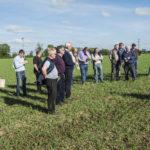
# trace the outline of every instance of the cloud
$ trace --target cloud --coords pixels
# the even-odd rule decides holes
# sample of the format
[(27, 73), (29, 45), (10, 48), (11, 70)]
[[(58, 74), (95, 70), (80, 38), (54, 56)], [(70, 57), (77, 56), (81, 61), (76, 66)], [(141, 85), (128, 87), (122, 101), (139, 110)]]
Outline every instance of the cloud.
[(52, 5), (57, 6), (65, 6), (74, 1), (75, 0), (52, 0), (50, 1)]
[(150, 7), (140, 7), (135, 9), (135, 14), (141, 16), (149, 16), (150, 14)]
[(101, 15), (105, 17), (110, 17), (111, 16), (109, 12), (103, 11), (102, 10)]
[(15, 33), (26, 33), (33, 32), (31, 28), (30, 30), (30, 28), (17, 25), (10, 25), (6, 27), (6, 31), (8, 32)]

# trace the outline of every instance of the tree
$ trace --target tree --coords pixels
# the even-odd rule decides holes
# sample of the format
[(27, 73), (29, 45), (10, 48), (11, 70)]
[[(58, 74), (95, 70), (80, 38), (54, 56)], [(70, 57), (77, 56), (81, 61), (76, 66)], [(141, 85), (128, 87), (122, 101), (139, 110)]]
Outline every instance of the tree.
[(8, 57), (10, 54), (10, 46), (7, 44), (0, 44), (0, 57)]

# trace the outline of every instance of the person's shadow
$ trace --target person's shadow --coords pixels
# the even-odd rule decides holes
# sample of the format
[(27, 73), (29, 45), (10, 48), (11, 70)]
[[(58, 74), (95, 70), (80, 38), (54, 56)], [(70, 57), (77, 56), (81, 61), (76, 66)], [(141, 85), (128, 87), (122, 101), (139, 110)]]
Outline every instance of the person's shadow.
[(146, 94), (136, 93), (123, 93), (122, 95), (126, 97), (131, 97), (142, 100), (150, 100), (150, 94)]
[(31, 107), (32, 109), (40, 111), (45, 113), (46, 111), (47, 113), (47, 109), (39, 105), (35, 105), (31, 103), (18, 98), (14, 98), (6, 96), (1, 97), (4, 99), (5, 104), (9, 105), (7, 106), (17, 105), (15, 104), (20, 105), (27, 107)]

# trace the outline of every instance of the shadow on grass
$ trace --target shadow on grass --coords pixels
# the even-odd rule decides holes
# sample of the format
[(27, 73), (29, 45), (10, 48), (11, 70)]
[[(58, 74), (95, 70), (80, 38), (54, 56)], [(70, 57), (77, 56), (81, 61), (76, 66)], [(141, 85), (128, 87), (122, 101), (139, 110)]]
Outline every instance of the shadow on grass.
[[(27, 85), (26, 89), (27, 87), (27, 92), (30, 93), (37, 93), (37, 90), (35, 89), (29, 88)], [(45, 86), (43, 84), (42, 88), (42, 92), (39, 94), (45, 94), (45, 89), (47, 91)], [(16, 85), (9, 85), (6, 87), (13, 89), (17, 88), (16, 87)], [(37, 86), (35, 85), (34, 85), (35, 87)], [(44, 90), (44, 91), (43, 92), (43, 90)]]
[[(28, 98), (34, 101), (37, 101), (44, 102), (47, 100), (45, 98), (34, 95), (33, 96), (28, 94), (27, 97), (24, 98)], [(15, 93), (14, 92), (7, 89), (0, 89), (0, 92), (12, 97), (15, 97)]]
[(150, 94), (146, 94), (134, 93), (123, 93), (122, 96), (129, 97), (131, 97), (142, 100), (150, 100)]
[[(73, 79), (74, 83), (75, 84), (81, 84), (81, 75), (77, 75), (76, 76), (75, 75)], [(86, 82), (90, 82), (94, 83), (95, 79), (94, 81), (94, 72), (93, 75), (88, 75), (87, 80)], [(104, 81), (111, 81), (111, 74), (107, 73), (109, 74), (104, 74)]]
[(5, 104), (9, 105), (7, 106), (17, 105), (15, 104), (20, 105), (27, 107), (30, 107), (35, 110), (39, 110), (38, 111), (46, 113), (47, 111), (47, 109), (39, 105), (35, 105), (29, 102), (25, 101), (22, 100), (18, 98), (6, 97), (2, 97), (4, 100)]

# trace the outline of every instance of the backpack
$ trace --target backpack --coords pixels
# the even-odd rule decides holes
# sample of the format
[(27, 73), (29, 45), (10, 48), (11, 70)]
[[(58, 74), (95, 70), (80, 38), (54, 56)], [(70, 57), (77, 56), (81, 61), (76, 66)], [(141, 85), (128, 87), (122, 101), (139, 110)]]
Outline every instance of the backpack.
[[(47, 74), (51, 73), (51, 72), (54, 68), (55, 64), (54, 63), (51, 59), (47, 57), (43, 62), (42, 65), (41, 69), (43, 67), (46, 61), (49, 61), (50, 63), (50, 65), (47, 69)], [(45, 84), (45, 79), (42, 73), (41, 71), (38, 77), (37, 82), (41, 85)]]

